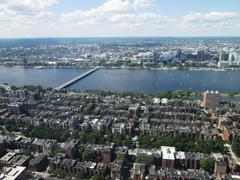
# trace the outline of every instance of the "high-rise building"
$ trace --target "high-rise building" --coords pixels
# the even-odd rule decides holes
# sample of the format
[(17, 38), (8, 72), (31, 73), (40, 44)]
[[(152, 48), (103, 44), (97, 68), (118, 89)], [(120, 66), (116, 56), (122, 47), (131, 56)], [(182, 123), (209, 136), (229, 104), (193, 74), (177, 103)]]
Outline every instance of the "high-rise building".
[(204, 91), (203, 104), (204, 108), (212, 109), (212, 110), (216, 109), (219, 105), (220, 101), (220, 95), (218, 91), (206, 91), (205, 93)]
[(230, 53), (229, 54), (229, 60), (232, 65), (240, 65), (240, 53), (236, 52), (232, 52)]
[(207, 50), (199, 50), (198, 52), (197, 50), (196, 60), (199, 61), (206, 61), (211, 59), (211, 56)]
[(153, 59), (154, 61), (158, 61), (159, 59), (159, 55), (156, 51), (154, 52), (153, 53)]
[(28, 61), (25, 57), (23, 60), (23, 64), (26, 65), (28, 65)]
[(218, 66), (219, 68), (222, 67), (229, 66), (230, 64), (229, 57), (229, 53), (223, 52), (221, 52), (219, 56)]
[(180, 58), (182, 53), (182, 50), (181, 49), (177, 49), (176, 54), (176, 58)]
[(221, 54), (220, 52), (219, 61), (228, 61), (229, 59), (229, 53), (223, 52)]
[(9, 97), (14, 98), (24, 98), (22, 99), (26, 98), (26, 91), (24, 90), (10, 90), (9, 93)]
[(204, 60), (205, 53), (202, 49), (202, 51), (197, 51), (197, 60), (202, 61)]

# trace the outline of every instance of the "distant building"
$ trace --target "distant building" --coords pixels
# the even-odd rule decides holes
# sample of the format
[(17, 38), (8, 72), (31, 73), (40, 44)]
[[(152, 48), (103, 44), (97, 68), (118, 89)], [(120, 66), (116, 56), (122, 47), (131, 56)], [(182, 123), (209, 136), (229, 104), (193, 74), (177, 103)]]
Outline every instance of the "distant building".
[(229, 53), (229, 60), (232, 66), (233, 65), (240, 65), (240, 53), (236, 52), (233, 52)]
[(210, 53), (209, 55), (208, 51), (200, 50), (201, 51), (197, 51), (196, 60), (199, 61), (204, 61), (212, 59), (211, 58)]
[(28, 61), (25, 57), (23, 60), (23, 64), (26, 65), (28, 65)]
[(179, 48), (176, 52), (176, 58), (181, 58), (182, 52), (181, 48), (180, 50)]
[(154, 52), (153, 53), (153, 59), (154, 61), (158, 61), (159, 59), (159, 55), (156, 51)]
[(230, 65), (229, 56), (230, 58), (229, 53), (222, 52), (222, 54), (221, 52), (219, 56), (218, 67), (226, 67)]
[(19, 98), (23, 99), (26, 98), (26, 91), (24, 90), (10, 90), (8, 93), (9, 97), (14, 98)]
[(203, 104), (204, 108), (212, 109), (212, 110), (216, 109), (219, 105), (220, 101), (220, 95), (218, 91), (206, 91), (205, 93), (204, 91)]
[(219, 57), (219, 61), (228, 61), (229, 59), (229, 53), (223, 52), (221, 53), (220, 53)]
[(203, 51), (197, 51), (197, 60), (199, 61), (203, 61), (204, 60), (205, 52)]

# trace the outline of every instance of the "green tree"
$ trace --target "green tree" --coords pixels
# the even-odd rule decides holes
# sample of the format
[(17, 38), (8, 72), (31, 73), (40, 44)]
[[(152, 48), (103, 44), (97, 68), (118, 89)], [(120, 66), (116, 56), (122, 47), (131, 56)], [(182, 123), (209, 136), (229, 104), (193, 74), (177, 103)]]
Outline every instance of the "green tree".
[(5, 128), (7, 131), (17, 131), (19, 126), (16, 122), (11, 120), (8, 120), (4, 122)]
[(96, 155), (93, 153), (88, 151), (84, 151), (82, 154), (82, 161), (95, 161), (96, 159)]
[(111, 180), (111, 179), (110, 175), (106, 175), (108, 176), (105, 176), (104, 180)]
[(240, 156), (240, 140), (236, 138), (234, 138), (232, 144), (232, 149), (234, 153), (238, 156)]
[(140, 136), (139, 137), (139, 144), (141, 148), (159, 148), (162, 146), (175, 146), (178, 151), (182, 151), (199, 152), (210, 154), (212, 152), (227, 154), (227, 150), (225, 146), (224, 148), (224, 143), (222, 139), (220, 138), (215, 139), (217, 140), (197, 140), (186, 137), (182, 135), (179, 134), (174, 137), (170, 136), (159, 136), (157, 137), (148, 135)]
[(130, 161), (132, 164), (136, 162), (136, 156), (132, 155), (128, 156), (129, 163)]
[(125, 159), (125, 155), (121, 154), (117, 154), (117, 155), (116, 159), (119, 160), (124, 160)]
[(142, 135), (140, 136), (139, 137), (139, 143), (141, 148), (152, 148), (153, 146), (154, 141), (155, 143), (154, 137), (149, 135), (143, 135), (145, 136)]
[(140, 155), (142, 156), (137, 156), (136, 161), (138, 163), (142, 163), (146, 165), (150, 165), (154, 163), (154, 157), (153, 156), (145, 155)]
[(129, 106), (128, 104), (119, 104), (115, 106), (115, 109), (118, 110), (128, 110)]
[(61, 178), (65, 178), (67, 176), (67, 172), (65, 170), (57, 169), (50, 169), (48, 172), (51, 176)]
[(124, 135), (117, 133), (115, 134), (113, 134), (113, 138), (112, 142), (113, 142), (117, 145), (119, 146), (120, 144), (121, 146), (126, 137)]
[(78, 178), (76, 179), (81, 180), (85, 178), (85, 173), (81, 171), (82, 172), (79, 172), (75, 174), (75, 178)]
[(21, 149), (20, 152), (22, 155), (31, 156), (31, 150), (27, 149)]
[(85, 144), (87, 141), (87, 134), (85, 132), (81, 131), (79, 134), (79, 139), (81, 143)]
[(131, 145), (132, 141), (130, 137), (125, 137), (125, 138), (122, 142), (123, 147), (124, 146), (128, 146), (129, 147)]
[(68, 130), (64, 129), (56, 128), (52, 128), (45, 126), (40, 126), (34, 127), (30, 126), (26, 129), (21, 132), (26, 136), (31, 137), (36, 137), (42, 139), (57, 139), (57, 141), (62, 142), (66, 141), (70, 136), (70, 132)]
[(91, 177), (91, 180), (103, 180), (105, 178), (103, 176), (99, 175), (95, 175)]
[(214, 167), (215, 161), (213, 159), (209, 158), (205, 159), (202, 159), (200, 162), (201, 168), (206, 171), (210, 173), (213, 173), (214, 169)]

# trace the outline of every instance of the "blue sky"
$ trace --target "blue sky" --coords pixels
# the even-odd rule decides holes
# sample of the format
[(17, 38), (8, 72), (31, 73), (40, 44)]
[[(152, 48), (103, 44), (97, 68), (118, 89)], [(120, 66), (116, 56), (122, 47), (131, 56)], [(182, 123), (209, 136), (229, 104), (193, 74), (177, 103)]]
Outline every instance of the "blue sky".
[(146, 0), (0, 0), (0, 37), (96, 37), (119, 36), (240, 36), (240, 0)]
[[(154, 7), (149, 9), (150, 12), (160, 12), (167, 15), (182, 15), (188, 13), (192, 11), (202, 12), (211, 11), (240, 11), (240, 1), (238, 0), (166, 0), (154, 0)], [(93, 8), (99, 6), (105, 2), (107, 2), (104, 0), (60, 0), (60, 3), (55, 7), (53, 9), (59, 12), (67, 11), (71, 11), (74, 9), (89, 10), (87, 9)]]

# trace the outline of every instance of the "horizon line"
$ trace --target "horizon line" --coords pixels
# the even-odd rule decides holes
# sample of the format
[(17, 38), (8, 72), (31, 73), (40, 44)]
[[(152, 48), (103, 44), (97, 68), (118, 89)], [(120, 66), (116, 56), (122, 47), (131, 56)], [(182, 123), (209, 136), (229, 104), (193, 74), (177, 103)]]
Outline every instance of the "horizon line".
[(67, 39), (68, 38), (84, 39), (99, 38), (99, 39), (104, 38), (240, 38), (240, 35), (221, 35), (223, 36), (219, 35), (215, 36), (216, 35), (195, 35), (197, 36), (193, 35), (195, 36), (49, 36), (43, 37), (45, 36), (35, 37), (0, 37), (0, 40), (9, 39), (55, 39), (59, 38), (59, 39), (63, 38)]

